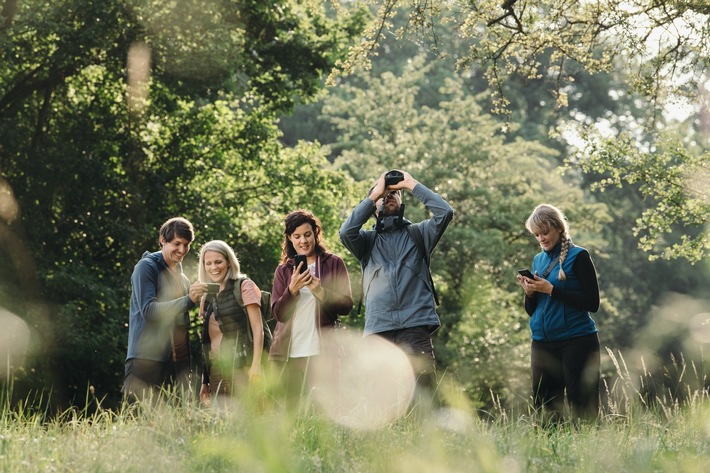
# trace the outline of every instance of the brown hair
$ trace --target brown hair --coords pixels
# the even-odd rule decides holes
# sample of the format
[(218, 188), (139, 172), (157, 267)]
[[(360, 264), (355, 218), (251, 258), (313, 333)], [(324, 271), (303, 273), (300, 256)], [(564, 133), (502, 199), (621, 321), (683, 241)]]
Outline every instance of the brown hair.
[(294, 257), (297, 253), (289, 238), (298, 227), (306, 223), (310, 224), (313, 230), (315, 239), (315, 251), (318, 256), (326, 253), (327, 249), (322, 239), (322, 228), (320, 220), (310, 211), (303, 209), (299, 209), (288, 214), (284, 220), (284, 239), (282, 245), (281, 264), (286, 263), (289, 259)]
[(159, 234), (167, 243), (171, 242), (176, 236), (183, 238), (189, 242), (192, 243), (194, 239), (194, 231), (193, 226), (187, 219), (180, 217), (175, 217), (168, 220), (161, 226)]

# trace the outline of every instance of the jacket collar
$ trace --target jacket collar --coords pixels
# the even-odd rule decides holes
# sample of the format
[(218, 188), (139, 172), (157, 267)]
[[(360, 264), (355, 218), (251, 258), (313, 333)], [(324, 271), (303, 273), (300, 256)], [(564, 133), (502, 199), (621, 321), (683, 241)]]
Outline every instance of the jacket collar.
[(545, 250), (545, 252), (550, 259), (551, 257), (551, 259), (560, 254), (561, 250), (561, 243), (560, 241), (557, 245), (550, 250), (549, 251)]
[[(384, 217), (382, 221), (382, 225), (378, 233), (383, 233), (396, 231), (405, 227), (411, 224), (411, 222), (405, 218), (400, 219), (398, 215), (389, 215)], [(377, 230), (376, 225), (372, 228)]]
[[(162, 251), (158, 251), (154, 252), (145, 251), (142, 257), (144, 259), (149, 259), (155, 263), (161, 270), (169, 269), (167, 264), (163, 256)], [(178, 263), (176, 267), (176, 272), (182, 275), (182, 263)]]

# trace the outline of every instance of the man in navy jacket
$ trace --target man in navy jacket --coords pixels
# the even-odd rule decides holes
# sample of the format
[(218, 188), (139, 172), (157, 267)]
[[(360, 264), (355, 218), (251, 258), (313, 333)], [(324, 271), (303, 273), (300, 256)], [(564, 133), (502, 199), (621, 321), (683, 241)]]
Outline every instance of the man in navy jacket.
[(161, 226), (159, 240), (162, 250), (155, 252), (145, 252), (135, 267), (131, 278), (132, 290), (130, 304), (128, 346), (122, 392), (128, 400), (138, 400), (157, 393), (162, 386), (175, 385), (182, 389), (190, 389), (189, 377), (192, 362), (188, 337), (189, 321), (189, 310), (195, 306), (206, 291), (206, 285), (201, 283), (190, 284), (182, 269), (182, 262), (194, 238), (193, 224), (183, 218), (176, 217), (167, 221)]

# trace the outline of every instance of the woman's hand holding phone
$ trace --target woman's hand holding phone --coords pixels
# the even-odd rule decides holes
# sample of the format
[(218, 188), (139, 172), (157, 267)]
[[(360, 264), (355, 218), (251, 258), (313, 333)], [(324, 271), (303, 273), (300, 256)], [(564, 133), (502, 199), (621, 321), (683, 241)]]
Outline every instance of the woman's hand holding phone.
[(297, 254), (294, 258), (296, 268), (297, 268), (300, 273), (303, 273), (307, 271), (308, 267), (307, 259), (306, 255)]
[(310, 284), (312, 277), (308, 270), (307, 257), (304, 255), (297, 254), (294, 258), (294, 268), (290, 284), (289, 285), (289, 290), (293, 296), (297, 295), (300, 289)]
[(522, 276), (532, 280), (535, 280), (535, 275), (533, 275), (533, 273), (527, 269), (521, 269), (517, 272)]
[(518, 273), (517, 279), (527, 295), (532, 296), (535, 292), (539, 292), (552, 295), (553, 285), (546, 279), (533, 274), (533, 273), (526, 269), (520, 269)]
[(532, 297), (535, 291), (531, 284), (535, 282), (535, 276), (530, 270), (526, 269), (519, 269), (517, 277), (519, 283), (528, 297)]

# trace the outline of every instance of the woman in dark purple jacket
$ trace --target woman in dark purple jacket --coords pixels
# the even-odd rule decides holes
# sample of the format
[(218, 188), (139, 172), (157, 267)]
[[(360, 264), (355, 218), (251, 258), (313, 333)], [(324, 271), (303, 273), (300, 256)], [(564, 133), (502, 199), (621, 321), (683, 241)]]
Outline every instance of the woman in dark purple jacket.
[(291, 394), (301, 393), (306, 385), (308, 366), (313, 357), (324, 354), (323, 329), (332, 328), (340, 316), (349, 314), (353, 305), (349, 275), (343, 260), (327, 250), (322, 240), (322, 228), (319, 219), (307, 210), (298, 210), (286, 215), (282, 249), (281, 264), (276, 268), (272, 293), (272, 303), (273, 315), (277, 322), (269, 355), (269, 359), (275, 363), (282, 384), (290, 398), (295, 399)]

